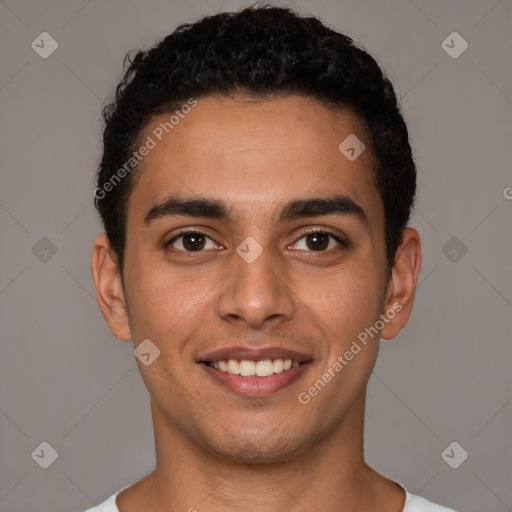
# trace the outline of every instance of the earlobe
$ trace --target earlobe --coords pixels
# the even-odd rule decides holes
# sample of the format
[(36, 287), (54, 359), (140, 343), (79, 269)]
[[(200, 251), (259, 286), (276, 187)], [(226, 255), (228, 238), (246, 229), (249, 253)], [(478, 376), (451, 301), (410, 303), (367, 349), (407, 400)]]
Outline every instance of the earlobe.
[(128, 341), (132, 339), (129, 326), (127, 308), (120, 274), (114, 254), (107, 236), (104, 233), (97, 236), (94, 245), (91, 266), (92, 275), (95, 283), (96, 295), (99, 308), (109, 328), (114, 336), (124, 341)]
[(386, 297), (385, 312), (393, 310), (395, 314), (390, 314), (387, 322), (381, 332), (381, 338), (390, 339), (395, 338), (406, 324), (410, 316), (414, 300), (419, 274), (421, 267), (421, 246), (420, 237), (417, 231), (411, 228), (408, 228), (403, 231), (403, 237), (402, 242), (397, 252), (395, 263), (392, 268)]

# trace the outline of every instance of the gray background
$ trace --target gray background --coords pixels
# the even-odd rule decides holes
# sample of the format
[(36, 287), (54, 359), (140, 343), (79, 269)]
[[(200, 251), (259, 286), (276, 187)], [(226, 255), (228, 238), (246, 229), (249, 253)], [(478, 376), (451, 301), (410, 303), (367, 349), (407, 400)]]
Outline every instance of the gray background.
[[(244, 2), (207, 0), (180, 1), (48, 1), (6, 0), (0, 3), (1, 64), (0, 97), (2, 184), (0, 200), (1, 255), (0, 300), (2, 319), (0, 509), (4, 512), (81, 511), (107, 498), (111, 493), (149, 473), (155, 461), (148, 395), (139, 375), (131, 345), (112, 338), (98, 310), (89, 265), (93, 239), (101, 228), (92, 205), (93, 177), (101, 151), (101, 107), (122, 75), (121, 59), (129, 49), (150, 46), (180, 24), (217, 11), (240, 8)], [(401, 98), (419, 171), (419, 201), (411, 223), (422, 235), (424, 260), (415, 307), (410, 323), (395, 341), (382, 341), (380, 357), (369, 385), (365, 446), (367, 461), (380, 472), (403, 483), (412, 492), (464, 511), (512, 511), (512, 444), (511, 327), (512, 293), (511, 248), (512, 178), (511, 168), (512, 84), (512, 6), (507, 0), (439, 1), (401, 0), (329, 1), (273, 2), (316, 15), (362, 44), (387, 71)], [(30, 45), (42, 31), (48, 31), (60, 46), (48, 59), (42, 59)], [(467, 50), (454, 60), (440, 44), (455, 30), (470, 44)], [(49, 469), (42, 469), (30, 455), (45, 440), (59, 453)], [(440, 455), (454, 440), (468, 452), (469, 458), (455, 470)], [(451, 461), (461, 460), (461, 448), (449, 452)]]

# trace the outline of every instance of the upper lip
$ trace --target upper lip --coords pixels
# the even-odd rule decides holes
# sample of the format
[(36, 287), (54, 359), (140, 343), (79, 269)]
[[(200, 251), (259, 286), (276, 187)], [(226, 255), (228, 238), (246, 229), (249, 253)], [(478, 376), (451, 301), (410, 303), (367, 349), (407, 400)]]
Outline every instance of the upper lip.
[(233, 359), (238, 360), (261, 361), (271, 359), (290, 359), (295, 362), (305, 362), (310, 360), (310, 357), (302, 353), (292, 350), (286, 349), (279, 347), (256, 348), (248, 347), (229, 347), (216, 350), (200, 356), (199, 355), (198, 362), (217, 361)]

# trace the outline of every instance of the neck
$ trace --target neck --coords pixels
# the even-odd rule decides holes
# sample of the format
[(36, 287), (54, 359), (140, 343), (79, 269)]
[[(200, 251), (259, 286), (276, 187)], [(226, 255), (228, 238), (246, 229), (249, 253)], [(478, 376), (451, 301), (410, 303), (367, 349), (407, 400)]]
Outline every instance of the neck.
[(155, 512), (174, 510), (223, 512), (240, 512), (248, 510), (257, 510), (263, 512), (297, 512), (307, 510), (367, 511), (382, 508), (383, 502), (395, 504), (385, 510), (402, 511), (404, 492), (365, 464), (363, 454), (363, 431), (365, 396), (364, 392), (354, 403), (341, 422), (320, 440), (286, 460), (270, 463), (251, 463), (222, 457), (200, 446), (177, 429), (173, 428), (153, 403), (152, 410), (155, 435), (157, 463), (154, 472), (118, 496), (117, 503), (121, 512), (135, 510), (135, 502), (139, 511), (151, 510)]

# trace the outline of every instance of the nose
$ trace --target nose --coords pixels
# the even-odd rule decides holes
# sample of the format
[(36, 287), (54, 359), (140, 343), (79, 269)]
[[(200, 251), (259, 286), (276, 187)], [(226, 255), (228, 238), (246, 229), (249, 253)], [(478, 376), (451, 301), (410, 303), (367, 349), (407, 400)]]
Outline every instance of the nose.
[(262, 251), (256, 259), (244, 258), (238, 253), (233, 253), (232, 270), (225, 278), (218, 300), (218, 314), (223, 320), (238, 324), (242, 324), (255, 329), (260, 329), (267, 323), (277, 324), (291, 319), (296, 308), (291, 287), (291, 278), (286, 263), (277, 253), (262, 247)]

